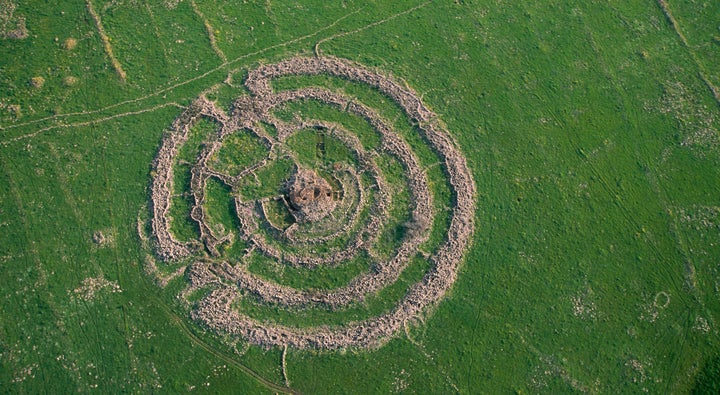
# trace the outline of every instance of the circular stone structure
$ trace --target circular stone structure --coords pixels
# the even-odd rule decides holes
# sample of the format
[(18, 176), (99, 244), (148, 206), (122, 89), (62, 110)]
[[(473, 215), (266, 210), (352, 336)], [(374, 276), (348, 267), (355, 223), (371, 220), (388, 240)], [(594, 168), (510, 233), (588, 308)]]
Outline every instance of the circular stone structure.
[(297, 221), (301, 223), (306, 222), (314, 222), (324, 218), (333, 211), (336, 205), (333, 195), (333, 191), (329, 183), (315, 172), (307, 169), (299, 169), (290, 179), (288, 183), (287, 199), (290, 205), (292, 214)]
[[(474, 231), (475, 186), (465, 159), (438, 117), (424, 105), (416, 92), (384, 74), (345, 59), (323, 56), (293, 58), (250, 70), (244, 84), (250, 93), (235, 100), (228, 113), (201, 94), (175, 121), (163, 139), (155, 161), (151, 192), (151, 224), (156, 255), (171, 265), (187, 265), (185, 296), (199, 289), (208, 289), (193, 306), (191, 317), (223, 335), (237, 336), (258, 345), (324, 349), (381, 346), (411, 322), (420, 321), (452, 286)], [(416, 260), (429, 260), (427, 272), (395, 304), (380, 315), (336, 326), (294, 327), (245, 315), (238, 303), (245, 299), (290, 311), (306, 309), (341, 310), (361, 302), (396, 283), (405, 269)], [(426, 144), (438, 160), (451, 195), (447, 201), (435, 203), (436, 195), (427, 177), (428, 163), (423, 164), (406, 138), (372, 108), (345, 93), (320, 86), (274, 91), (270, 81), (289, 76), (309, 76), (322, 75), (368, 86), (393, 101), (413, 126), (413, 144)], [(303, 289), (277, 283), (248, 269), (253, 256), (306, 271), (321, 266), (329, 270), (357, 259), (370, 259), (369, 267), (344, 285), (330, 289)], [(371, 145), (341, 124), (313, 119), (281, 120), (275, 113), (289, 103), (300, 104), (313, 100), (365, 121), (380, 141)], [(231, 137), (242, 133), (265, 148), (264, 156), (231, 174), (213, 164)], [(208, 133), (189, 171), (189, 191), (176, 190), (176, 167), (188, 164), (180, 158), (194, 126), (204, 118), (217, 125), (216, 133)], [(213, 223), (212, 216), (206, 214), (210, 182), (223, 183), (230, 192), (238, 227), (230, 230)], [(176, 196), (192, 193), (190, 217), (197, 225), (198, 233), (196, 240), (180, 241), (173, 231), (170, 210)], [(348, 154), (346, 160), (309, 163), (303, 149), (293, 150), (299, 139), (306, 139), (310, 132), (319, 153), (323, 154), (326, 140)], [(277, 193), (263, 196), (242, 191), (248, 185), (258, 184), (251, 191), (263, 191), (262, 184), (281, 173), (289, 162), (295, 170), (280, 182)], [(403, 173), (405, 194), (398, 193), (397, 176), (386, 177), (383, 166), (390, 161)], [(230, 258), (219, 245), (241, 241), (247, 248), (244, 256)], [(403, 231), (398, 233), (391, 225), (398, 206), (406, 213)], [(450, 207), (447, 219), (436, 226), (436, 207)], [(401, 236), (394, 245), (381, 242), (383, 231)], [(430, 232), (441, 228), (446, 234), (441, 242), (431, 241)], [(286, 224), (276, 212), (286, 207), (292, 221)]]

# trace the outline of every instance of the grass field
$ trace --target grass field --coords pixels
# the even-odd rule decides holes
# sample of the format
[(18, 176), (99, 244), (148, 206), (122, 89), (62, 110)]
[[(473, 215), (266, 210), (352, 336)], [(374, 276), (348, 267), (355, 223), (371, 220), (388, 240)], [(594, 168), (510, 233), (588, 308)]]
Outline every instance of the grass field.
[[(2, 393), (393, 393), (714, 393), (720, 382), (720, 23), (720, 2), (683, 0), (584, 2), (547, 1), (540, 4), (495, 1), (247, 2), (199, 0), (51, 2), (0, 0), (0, 385)], [(186, 280), (180, 275), (161, 289), (145, 271), (154, 253), (137, 229), (147, 217), (152, 165), (165, 131), (200, 93), (217, 86), (211, 96), (224, 104), (247, 92), (242, 84), (248, 70), (292, 56), (336, 55), (382, 71), (412, 87), (445, 124), (468, 161), (477, 189), (476, 230), (455, 285), (436, 309), (379, 349), (330, 351), (257, 347), (227, 335), (213, 333), (190, 318), (188, 305), (177, 297)], [(244, 299), (242, 308), (255, 318), (300, 325), (343, 323), (385, 311), (421, 276), (427, 262), (415, 261), (397, 284), (344, 311), (309, 310), (296, 313)], [(346, 267), (310, 273), (257, 261), (249, 269), (283, 284), (322, 288), (344, 283), (365, 267), (369, 258), (362, 255)], [(361, 85), (320, 76), (277, 80), (276, 88), (325, 84), (364, 99), (394, 121), (399, 110), (376, 92)], [(437, 197), (452, 200), (441, 171), (407, 122), (396, 125), (419, 155)], [(253, 138), (238, 138), (216, 158), (217, 165), (232, 171), (265, 152)], [(378, 144), (366, 126), (331, 109), (307, 105), (309, 116), (323, 116), (352, 130), (368, 145)], [(229, 192), (218, 184), (207, 193), (215, 211), (209, 212), (225, 230), (235, 225), (223, 198)], [(175, 196), (173, 231), (190, 240), (198, 231), (182, 213), (189, 196)], [(446, 234), (446, 218), (441, 215), (425, 248), (434, 248)], [(392, 229), (380, 236), (380, 253), (398, 243)], [(273, 187), (283, 171), (282, 164), (261, 178)], [(176, 186), (183, 190), (190, 168), (177, 173)], [(350, 155), (330, 143), (331, 157), (345, 159)], [(264, 184), (251, 184), (241, 193), (262, 194)], [(186, 161), (195, 155), (201, 141), (191, 139)], [(24, 23), (26, 38), (15, 38), (9, 33)], [(394, 207), (395, 230), (407, 213)], [(399, 173), (399, 165), (387, 159), (387, 173)], [(398, 190), (397, 201), (407, 204), (407, 191)], [(164, 272), (177, 270), (158, 262)], [(288, 117), (299, 111), (288, 105)], [(196, 126), (212, 130), (210, 122)]]

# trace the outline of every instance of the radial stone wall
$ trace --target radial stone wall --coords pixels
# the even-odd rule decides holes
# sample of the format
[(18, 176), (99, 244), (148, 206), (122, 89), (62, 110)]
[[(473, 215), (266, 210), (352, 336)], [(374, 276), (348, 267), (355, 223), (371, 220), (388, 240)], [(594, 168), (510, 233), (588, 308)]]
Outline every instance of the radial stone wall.
[[(407, 321), (416, 318), (441, 299), (455, 281), (458, 267), (471, 240), (473, 228), (475, 186), (465, 160), (445, 128), (412, 90), (384, 75), (349, 61), (332, 57), (297, 57), (250, 71), (245, 84), (251, 94), (236, 99), (229, 115), (201, 95), (175, 122), (163, 140), (155, 162), (151, 193), (152, 227), (157, 255), (169, 263), (188, 262), (186, 274), (189, 290), (208, 289), (192, 312), (192, 318), (221, 333), (235, 335), (257, 344), (329, 349), (379, 346), (399, 332)], [(426, 172), (411, 144), (372, 108), (345, 94), (320, 87), (314, 87), (274, 92), (270, 81), (286, 76), (323, 75), (369, 86), (395, 102), (415, 126), (421, 140), (438, 157), (452, 194), (449, 219), (444, 240), (430, 253), (419, 253), (421, 246), (428, 241), (437, 214)], [(321, 308), (338, 310), (363, 300), (394, 284), (412, 260), (419, 256), (430, 261), (428, 272), (390, 309), (375, 317), (338, 326), (290, 327), (244, 315), (236, 302), (250, 296), (259, 302), (287, 309)], [(256, 254), (300, 270), (333, 269), (363, 254), (375, 260), (369, 268), (344, 285), (328, 290), (294, 288), (274, 282), (250, 271), (244, 259), (226, 257), (220, 245), (232, 243), (234, 239), (247, 244), (247, 255)], [(178, 153), (188, 140), (191, 129), (202, 118), (212, 120), (218, 127), (217, 132), (207, 136), (190, 170), (189, 191), (192, 203), (189, 215), (198, 228), (198, 240), (180, 241), (172, 231), (170, 214)], [(373, 250), (389, 218), (394, 196), (393, 187), (378, 164), (379, 156), (391, 157), (402, 166), (410, 202), (407, 229), (392, 253), (381, 256)], [(304, 119), (281, 120), (274, 111), (288, 103), (316, 101), (365, 120), (379, 137), (380, 144), (373, 148), (366, 147), (354, 132), (336, 123)], [(320, 130), (351, 153), (353, 160), (321, 169), (307, 169), (288, 142), (304, 130)], [(229, 137), (241, 133), (247, 134), (264, 146), (267, 156), (233, 173), (218, 170), (211, 164)], [(295, 169), (273, 196), (249, 198), (238, 192), (238, 184), (281, 159), (292, 162)], [(222, 234), (213, 224), (206, 207), (208, 181), (212, 179), (226, 185), (231, 192), (237, 227)], [(288, 225), (275, 223), (269, 210), (271, 204), (279, 204), (287, 209), (294, 221)], [(347, 240), (340, 245), (314, 250), (336, 240)]]

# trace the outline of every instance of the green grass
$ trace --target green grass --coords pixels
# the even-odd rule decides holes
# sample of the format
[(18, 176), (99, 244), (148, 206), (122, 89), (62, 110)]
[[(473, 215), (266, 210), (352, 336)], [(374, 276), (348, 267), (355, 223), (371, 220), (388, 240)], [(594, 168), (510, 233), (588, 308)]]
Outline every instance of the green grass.
[(357, 166), (357, 161), (354, 153), (338, 139), (327, 135), (327, 132), (314, 130), (303, 130), (292, 135), (286, 140), (286, 144), (290, 147), (297, 153), (300, 164), (308, 168), (314, 169), (324, 166), (329, 167), (336, 163), (343, 163)]
[(201, 151), (203, 143), (209, 133), (217, 132), (217, 124), (205, 118), (200, 118), (197, 123), (190, 128), (187, 142), (180, 149), (173, 165), (173, 195), (169, 212), (171, 218), (170, 229), (179, 241), (187, 241), (197, 239), (200, 233), (198, 225), (190, 216), (190, 210), (195, 202), (190, 190), (192, 165)]
[(283, 186), (292, 175), (294, 171), (292, 160), (287, 159), (278, 159), (259, 169), (255, 172), (257, 179), (252, 176), (245, 176), (239, 183), (240, 196), (247, 201), (277, 196), (282, 194)]
[(278, 284), (301, 289), (332, 289), (341, 287), (346, 285), (354, 278), (360, 274), (371, 269), (370, 264), (371, 260), (366, 253), (362, 252), (353, 259), (347, 262), (343, 262), (339, 267), (335, 268), (318, 267), (311, 270), (286, 266), (278, 263), (265, 257), (258, 253), (253, 253), (249, 260), (248, 269), (249, 271)]
[[(709, 2), (667, 1), (688, 45), (684, 44), (655, 1), (503, 3), (481, 1), (433, 2), (399, 16), (421, 2), (253, 3), (197, 0), (197, 5), (214, 29), (217, 45), (230, 62), (225, 65), (212, 49), (204, 24), (187, 1), (169, 9), (163, 2), (93, 2), (128, 80), (119, 81), (84, 3), (18, 2), (15, 14), (25, 17), (30, 36), (24, 40), (0, 39), (0, 285), (0, 388), (9, 393), (80, 392), (127, 393), (276, 393), (246, 370), (282, 387), (281, 349), (267, 350), (213, 334), (190, 320), (186, 308), (173, 297), (186, 281), (180, 277), (161, 290), (143, 271), (147, 250), (137, 234), (137, 219), (146, 213), (151, 166), (163, 134), (187, 104), (234, 72), (236, 87), (223, 87), (207, 95), (225, 108), (236, 95), (247, 94), (239, 84), (247, 69), (298, 54), (311, 55), (318, 40), (321, 53), (352, 59), (405, 80), (441, 118), (467, 158), (478, 189), (475, 239), (452, 291), (421, 324), (377, 350), (305, 351), (289, 349), (286, 356), (291, 388), (304, 393), (575, 393), (684, 393), (716, 387), (720, 302), (718, 298), (720, 198), (719, 107), (706, 83), (718, 86), (718, 6)], [(338, 88), (379, 110), (411, 144), (426, 169), (440, 211), (452, 198), (437, 157), (393, 104), (373, 89), (332, 77), (293, 78), (273, 82), (278, 90), (318, 84)], [(404, 283), (357, 310), (296, 315), (255, 305), (256, 316), (301, 325), (315, 322), (336, 323), (385, 311), (405, 290)], [(290, 286), (334, 288), (365, 268), (363, 258), (335, 271), (302, 271), (250, 265), (258, 273)], [(365, 122), (323, 104), (289, 102), (280, 111), (336, 122), (358, 135), (366, 149), (376, 148), (379, 140)], [(282, 163), (244, 181), (238, 192), (247, 199), (275, 195), (292, 168)], [(227, 191), (216, 187), (213, 216), (228, 229), (235, 225)], [(261, 152), (256, 143), (238, 138), (220, 161), (241, 166), (249, 157), (232, 154), (237, 151)], [(90, 301), (75, 293), (87, 278), (103, 278), (123, 291), (101, 288)], [(442, 240), (449, 216), (443, 215), (424, 249), (432, 251)], [(190, 239), (196, 232), (191, 226), (182, 231), (182, 198), (177, 198), (174, 232)], [(107, 245), (96, 245), (91, 238), (97, 230), (114, 237)], [(236, 239), (226, 253), (239, 257), (247, 246)], [(61, 48), (67, 37), (79, 39), (75, 50)], [(28, 81), (38, 75), (46, 79), (42, 88), (33, 88)], [(179, 189), (188, 181), (186, 169), (176, 173)], [(658, 308), (653, 301), (663, 291), (670, 302)], [(62, 84), (67, 75), (79, 78), (73, 87)]]
[(241, 132), (232, 134), (225, 139), (222, 146), (210, 160), (210, 167), (216, 170), (232, 176), (238, 175), (241, 171), (255, 164), (267, 156), (268, 150), (259, 138), (249, 133), (243, 133)]
[(291, 213), (286, 204), (279, 200), (271, 200), (265, 204), (268, 216), (268, 221), (281, 229), (284, 229), (291, 225), (294, 221)]
[(378, 147), (380, 143), (380, 137), (365, 120), (357, 116), (339, 110), (326, 104), (313, 100), (307, 100), (303, 101), (294, 101), (285, 103), (275, 110), (275, 114), (280, 120), (291, 121), (294, 114), (299, 114), (304, 117), (309, 115), (311, 120), (314, 118), (340, 124), (345, 130), (352, 131), (357, 137), (363, 145), (366, 150)]
[(381, 233), (377, 243), (375, 245), (374, 250), (384, 257), (388, 259), (404, 239), (404, 224), (411, 219), (411, 215), (412, 207), (410, 206), (411, 198), (408, 182), (405, 172), (401, 163), (393, 155), (381, 154), (376, 162), (386, 179), (387, 184), (390, 186), (390, 193), (392, 201), (388, 211), (388, 218), (382, 222), (385, 226)]
[(232, 197), (230, 188), (214, 178), (207, 179), (205, 208), (208, 218), (208, 223), (210, 223), (217, 235), (221, 237), (229, 232), (235, 230), (239, 226), (235, 209), (234, 199)]

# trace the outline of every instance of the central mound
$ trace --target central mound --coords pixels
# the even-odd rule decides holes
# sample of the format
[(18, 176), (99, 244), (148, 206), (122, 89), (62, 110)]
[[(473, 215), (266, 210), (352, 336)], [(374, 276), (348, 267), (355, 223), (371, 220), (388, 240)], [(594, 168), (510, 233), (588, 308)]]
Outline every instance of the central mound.
[(300, 169), (289, 179), (287, 197), (294, 217), (299, 223), (308, 222), (314, 222), (326, 217), (335, 208), (336, 203), (333, 197), (333, 190), (327, 181), (312, 170), (304, 169)]

